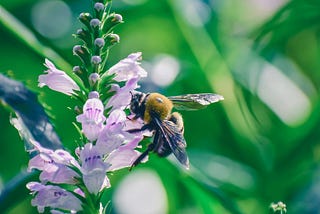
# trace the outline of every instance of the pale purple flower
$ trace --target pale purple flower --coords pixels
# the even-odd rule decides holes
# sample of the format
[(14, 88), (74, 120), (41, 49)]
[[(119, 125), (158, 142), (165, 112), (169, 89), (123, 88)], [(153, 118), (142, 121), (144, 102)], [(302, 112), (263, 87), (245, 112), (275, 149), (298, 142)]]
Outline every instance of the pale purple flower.
[(104, 124), (103, 124), (106, 119), (104, 115), (103, 116), (104, 111), (104, 107), (102, 101), (96, 98), (92, 98), (87, 100), (83, 107), (83, 114), (77, 116), (76, 118), (78, 122), (82, 123), (82, 130), (85, 136), (91, 141), (92, 141), (96, 140), (104, 126)]
[(135, 135), (129, 133), (123, 130), (125, 125), (125, 121), (127, 120), (126, 115), (122, 110), (117, 109), (113, 111), (112, 111), (109, 116), (107, 120), (106, 126), (104, 128), (101, 132), (99, 136), (96, 144), (104, 154), (108, 154), (119, 147), (120, 145), (125, 144), (134, 139)]
[(110, 185), (109, 181), (106, 175), (107, 168), (108, 168), (110, 164), (103, 161), (103, 154), (99, 148), (95, 146), (90, 143), (88, 143), (79, 151), (80, 155), (80, 159), (82, 163), (81, 170), (83, 177), (84, 184), (85, 184), (87, 188), (90, 193), (96, 194), (102, 189), (106, 187), (109, 187)]
[[(116, 92), (108, 101), (105, 107), (99, 97), (99, 92), (95, 91), (90, 92), (87, 100), (83, 107), (83, 113), (77, 116), (76, 119), (81, 124), (83, 133), (90, 142), (76, 149), (79, 162), (70, 154), (66, 151), (60, 149), (56, 150), (52, 150), (44, 148), (37, 142), (33, 143), (38, 154), (31, 159), (29, 163), (29, 170), (33, 169), (37, 169), (41, 171), (40, 178), (41, 183), (33, 182), (28, 183), (27, 187), (36, 195), (32, 201), (32, 206), (37, 206), (39, 212), (43, 212), (46, 206), (51, 208), (52, 213), (64, 213), (65, 210), (72, 213), (82, 210), (81, 202), (77, 197), (86, 197), (86, 193), (97, 195), (104, 189), (110, 187), (110, 182), (107, 176), (107, 172), (114, 171), (126, 167), (130, 167), (133, 163), (142, 153), (135, 150), (147, 131), (138, 132), (133, 134), (125, 131), (133, 126), (138, 127), (143, 126), (143, 120), (131, 124), (126, 114), (123, 110), (128, 108), (132, 97), (131, 92), (139, 87), (138, 83), (139, 79), (147, 75), (146, 71), (140, 67), (141, 53), (133, 53), (109, 69), (107, 75), (114, 75), (114, 80), (118, 82), (125, 82), (125, 84), (120, 83), (121, 87), (117, 84), (111, 85), (110, 92)], [(39, 76), (39, 87), (46, 85), (52, 89), (66, 94), (71, 95), (80, 90), (77, 84), (64, 72), (56, 68), (53, 63), (46, 59), (47, 74)], [(72, 188), (74, 192), (70, 192), (58, 186), (48, 185), (44, 185), (49, 182), (55, 184), (69, 184), (76, 185)], [(93, 73), (89, 78), (93, 86), (100, 77)], [(107, 119), (104, 115), (104, 112), (105, 108), (112, 108)], [(147, 157), (141, 162), (144, 162), (149, 158)], [(85, 188), (81, 186), (84, 184)]]
[(129, 79), (137, 78), (139, 79), (147, 76), (147, 72), (140, 66), (140, 64), (139, 60), (141, 60), (141, 52), (136, 52), (138, 53), (133, 53), (128, 56), (127, 58), (123, 59), (119, 62), (110, 68), (108, 72), (109, 75), (115, 74), (114, 80), (119, 82), (126, 81), (131, 80)]
[[(138, 145), (138, 144), (143, 138), (143, 136), (138, 136), (135, 138), (130, 142), (126, 144), (119, 147), (115, 150), (106, 158), (106, 163), (107, 161), (110, 165), (110, 166), (107, 171), (113, 171), (121, 169), (126, 167), (130, 167), (133, 163), (141, 154), (141, 153), (135, 150), (134, 150)], [(144, 162), (148, 160), (148, 156), (146, 158), (141, 161)]]
[(41, 170), (40, 179), (41, 181), (47, 183), (45, 182), (57, 183), (57, 184), (61, 183), (65, 183), (72, 184), (76, 183), (76, 179), (74, 178), (80, 177), (77, 173), (67, 166), (65, 165), (55, 163), (51, 158), (47, 156), (42, 154), (41, 155), (39, 154), (30, 160), (28, 169), (30, 170), (34, 168)]
[(127, 117), (124, 111), (120, 110), (116, 110), (112, 112), (111, 112), (109, 116), (106, 121), (107, 122), (107, 126), (110, 126), (114, 124), (118, 124), (123, 122), (126, 121)]
[(64, 210), (73, 211), (73, 212), (82, 210), (81, 201), (72, 193), (58, 186), (48, 185), (44, 185), (40, 183), (36, 182), (28, 182), (27, 187), (35, 196), (32, 200), (31, 202), (33, 206), (37, 206), (38, 212), (43, 213), (46, 206), (47, 207), (54, 209), (60, 209)]
[(105, 162), (111, 164), (107, 171), (112, 171), (131, 166), (135, 159), (137, 159), (141, 153), (135, 150), (134, 150), (138, 145), (138, 144), (143, 138), (145, 132), (134, 133), (136, 134), (131, 134), (124, 130), (127, 120), (126, 114), (121, 110), (117, 109), (112, 111), (110, 115), (107, 120), (107, 124), (101, 133), (97, 141), (96, 146), (99, 147), (99, 151), (101, 151), (105, 154), (106, 158)]
[[(131, 166), (133, 163), (141, 154), (140, 152), (134, 150), (137, 146), (140, 141), (142, 140), (143, 136), (139, 136), (134, 138), (126, 144), (121, 145), (111, 145), (114, 149), (109, 153), (105, 153), (106, 150), (99, 145), (94, 145), (90, 143), (85, 144), (83, 148), (78, 148), (76, 153), (78, 153), (81, 161), (81, 166), (80, 170), (82, 174), (83, 181), (88, 191), (92, 194), (96, 195), (100, 192), (105, 188), (109, 188), (111, 186), (108, 178), (106, 174), (107, 172), (116, 170)], [(76, 191), (79, 195), (83, 195), (82, 191), (77, 189)], [(147, 160), (146, 157), (143, 162)]]
[(40, 175), (40, 180), (45, 183), (48, 182), (60, 184), (61, 183), (75, 184), (80, 176), (71, 168), (81, 168), (77, 162), (72, 155), (66, 151), (59, 149), (54, 151), (49, 149), (43, 148), (38, 142), (30, 140), (35, 148), (34, 150), (40, 152), (29, 161), (28, 170), (37, 169), (42, 171)]
[(138, 84), (138, 79), (130, 79), (130, 80), (126, 82), (125, 86), (124, 86), (120, 88), (119, 85), (115, 84), (113, 84), (110, 91), (115, 91), (116, 93), (111, 97), (106, 106), (106, 108), (108, 108), (112, 107), (112, 110), (117, 109), (124, 109), (130, 105), (131, 99), (132, 96), (130, 92), (139, 87)]
[(38, 79), (39, 83), (39, 87), (47, 86), (51, 89), (65, 94), (70, 95), (75, 94), (75, 91), (79, 91), (80, 89), (79, 87), (74, 80), (67, 75), (64, 71), (57, 69), (53, 63), (49, 60), (45, 58), (45, 63), (44, 65), (49, 69), (45, 71), (46, 73), (47, 74), (40, 75)]

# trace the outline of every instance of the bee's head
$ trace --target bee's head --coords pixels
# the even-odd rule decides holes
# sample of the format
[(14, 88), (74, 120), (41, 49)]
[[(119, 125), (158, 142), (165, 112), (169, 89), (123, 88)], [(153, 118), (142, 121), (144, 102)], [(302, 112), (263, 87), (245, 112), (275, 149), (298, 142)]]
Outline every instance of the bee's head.
[(130, 109), (132, 113), (136, 114), (136, 117), (140, 117), (143, 116), (145, 108), (145, 102), (146, 94), (140, 92), (134, 91), (132, 91), (130, 92), (132, 97), (131, 98)]

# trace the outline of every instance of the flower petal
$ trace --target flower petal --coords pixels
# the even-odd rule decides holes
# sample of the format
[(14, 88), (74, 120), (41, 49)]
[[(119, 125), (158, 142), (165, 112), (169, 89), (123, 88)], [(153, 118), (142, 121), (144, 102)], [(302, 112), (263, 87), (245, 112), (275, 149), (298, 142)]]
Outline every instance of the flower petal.
[(108, 73), (109, 75), (116, 74), (115, 78), (113, 79), (119, 82), (126, 81), (135, 78), (147, 77), (147, 72), (141, 67), (139, 62), (138, 62), (141, 58), (141, 52), (136, 52), (138, 53), (133, 53), (128, 56), (127, 58), (123, 59), (119, 62), (109, 69)]
[[(133, 163), (141, 154), (141, 153), (135, 150), (129, 149), (123, 149), (125, 150), (118, 149), (111, 153), (106, 160), (106, 162), (110, 163), (111, 165), (108, 170), (109, 171), (113, 171), (121, 169), (126, 167), (130, 167)], [(144, 162), (149, 158), (147, 157), (142, 161)]]
[(125, 121), (126, 121), (127, 118), (125, 112), (122, 110), (119, 109), (112, 111), (107, 119), (107, 126), (112, 126), (110, 125), (121, 123)]
[(84, 148), (80, 150), (80, 158), (82, 162), (81, 171), (83, 175), (83, 180), (87, 188), (90, 193), (96, 194), (102, 189), (105, 187), (106, 174), (107, 168), (111, 165), (107, 163), (102, 161), (102, 154), (99, 148), (95, 146), (90, 143), (86, 143), (88, 144), (85, 144)]
[(95, 194), (99, 193), (100, 191), (106, 187), (110, 187), (110, 184), (108, 179), (106, 175), (106, 170), (96, 169), (94, 170), (93, 170), (88, 174), (84, 174), (83, 177), (84, 184), (85, 184), (87, 188), (90, 193)]
[(83, 107), (83, 114), (77, 116), (76, 119), (78, 122), (82, 123), (82, 130), (86, 137), (91, 141), (92, 141), (96, 140), (102, 130), (104, 126), (103, 122), (104, 123), (106, 119), (104, 115), (103, 116), (104, 111), (104, 107), (102, 101), (96, 98), (92, 98), (87, 100)]
[(131, 97), (132, 97), (130, 92), (137, 88), (138, 88), (138, 79), (130, 79), (130, 80), (126, 82), (125, 86), (121, 87), (121, 89), (118, 85), (114, 85), (112, 89), (112, 91), (113, 91), (117, 92), (111, 97), (106, 106), (106, 108), (108, 108), (112, 107), (112, 110), (117, 109), (125, 109), (129, 105), (131, 101)]
[(42, 171), (40, 175), (40, 180), (45, 183), (47, 182), (56, 183), (61, 183), (74, 184), (77, 182), (75, 178), (80, 177), (71, 167), (80, 168), (78, 162), (66, 151), (60, 149), (55, 151), (41, 147), (41, 145), (35, 141), (31, 140), (36, 149), (39, 153), (30, 160), (28, 166), (29, 171), (34, 168)]
[(107, 123), (105, 127), (101, 132), (101, 133), (98, 138), (96, 144), (100, 149), (103, 153), (107, 155), (120, 146), (129, 142), (133, 140), (136, 136), (135, 134), (131, 134), (123, 130), (125, 126), (125, 121), (127, 121), (127, 118), (123, 110), (116, 109), (110, 113), (108, 120), (107, 118)]
[(51, 89), (65, 94), (70, 95), (74, 94), (74, 91), (78, 91), (80, 90), (79, 86), (75, 83), (73, 79), (68, 76), (65, 72), (56, 68), (52, 62), (47, 59), (45, 59), (45, 65), (48, 69), (46, 72), (47, 74), (40, 75), (38, 79), (39, 83), (39, 87), (47, 86)]
[(103, 153), (104, 154), (108, 154), (112, 152), (112, 151), (116, 149), (121, 145), (126, 142), (127, 133), (122, 130), (123, 129), (123, 125), (121, 124), (116, 124), (111, 127), (107, 127), (107, 125), (101, 132), (101, 133), (98, 138), (96, 144), (97, 148), (98, 146)]
[(60, 187), (51, 185), (44, 185), (40, 183), (36, 182), (31, 182), (27, 184), (27, 188), (32, 191), (35, 195), (31, 202), (33, 206), (37, 206), (38, 210), (40, 213), (44, 212), (44, 208), (47, 207), (60, 209), (67, 210), (79, 211), (82, 210), (81, 203), (81, 201), (72, 193)]

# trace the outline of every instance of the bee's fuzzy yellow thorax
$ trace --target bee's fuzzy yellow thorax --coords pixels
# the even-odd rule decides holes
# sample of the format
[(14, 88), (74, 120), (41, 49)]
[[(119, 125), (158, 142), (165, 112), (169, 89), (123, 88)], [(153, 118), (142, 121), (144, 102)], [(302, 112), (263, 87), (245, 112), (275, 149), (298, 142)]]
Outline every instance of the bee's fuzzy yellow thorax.
[(167, 118), (170, 114), (172, 110), (173, 106), (172, 102), (166, 97), (165, 96), (158, 93), (152, 93), (148, 95), (146, 103), (146, 108), (144, 116), (144, 121), (147, 123), (149, 123), (152, 119), (150, 115), (150, 113), (151, 111), (156, 113), (159, 116), (160, 120), (163, 120)]

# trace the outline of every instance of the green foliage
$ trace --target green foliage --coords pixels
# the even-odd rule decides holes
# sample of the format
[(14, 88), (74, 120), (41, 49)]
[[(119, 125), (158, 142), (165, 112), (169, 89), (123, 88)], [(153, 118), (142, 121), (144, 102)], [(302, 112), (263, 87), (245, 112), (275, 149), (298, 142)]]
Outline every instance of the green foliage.
[[(206, 109), (195, 112), (182, 112), (185, 123), (185, 135), (188, 145), (187, 149), (191, 163), (191, 172), (181, 171), (170, 162), (151, 155), (148, 163), (139, 165), (137, 170), (143, 169), (156, 171), (166, 190), (168, 205), (168, 213), (223, 213), (268, 213), (271, 202), (284, 201), (288, 213), (317, 213), (320, 208), (319, 180), (320, 140), (320, 107), (319, 103), (320, 67), (319, 58), (320, 0), (293, 0), (272, 9), (267, 1), (230, 1), (202, 1), (192, 8), (206, 8), (199, 13), (190, 10), (188, 2), (176, 0), (166, 1), (141, 1), (141, 4), (131, 5), (124, 3), (129, 1), (113, 1), (113, 9), (123, 16), (124, 24), (117, 26), (117, 32), (121, 37), (120, 44), (112, 48), (109, 55), (110, 63), (107, 67), (132, 52), (142, 51), (146, 62), (155, 63), (159, 54), (171, 55), (180, 63), (180, 72), (170, 86), (158, 86), (156, 82), (149, 81), (142, 85), (143, 91), (159, 91), (167, 95), (176, 95), (188, 93), (211, 92), (223, 95), (225, 100)], [(15, 1), (4, 1), (0, 7), (0, 72), (8, 74), (15, 79), (23, 81), (27, 87), (35, 91), (40, 91), (37, 87), (37, 77), (44, 70), (42, 66), (45, 56), (54, 61), (59, 68), (72, 73), (71, 66), (66, 61), (76, 64), (72, 52), (71, 33), (63, 35), (58, 38), (48, 38), (37, 31), (31, 19), (36, 3), (35, 1)], [(1, 120), (0, 127), (2, 137), (0, 157), (0, 175), (5, 187), (11, 184), (10, 180), (27, 165), (27, 158), (21, 151), (23, 147), (21, 141), (9, 122), (10, 115), (5, 107), (1, 104), (0, 109)], [(68, 149), (72, 150), (75, 146), (73, 137), (76, 131), (72, 124), (74, 117), (71, 111), (61, 107), (61, 102), (74, 107), (74, 100), (45, 89), (39, 95), (41, 102), (45, 105), (58, 134)], [(35, 213), (29, 202), (30, 198), (18, 198), (8, 207), (8, 213), (15, 213), (21, 209), (28, 213)], [(66, 1), (71, 10), (73, 25), (77, 26), (77, 17), (81, 11), (87, 11), (89, 1)], [(113, 197), (122, 180), (129, 174), (126, 170), (111, 177), (113, 187), (104, 197)], [(209, 16), (203, 24), (197, 19), (208, 12)], [(116, 208), (112, 207), (110, 212), (117, 213)], [(258, 2), (267, 2), (262, 7)], [(163, 76), (167, 75), (167, 70), (163, 70)], [(22, 193), (12, 192), (18, 195)]]

